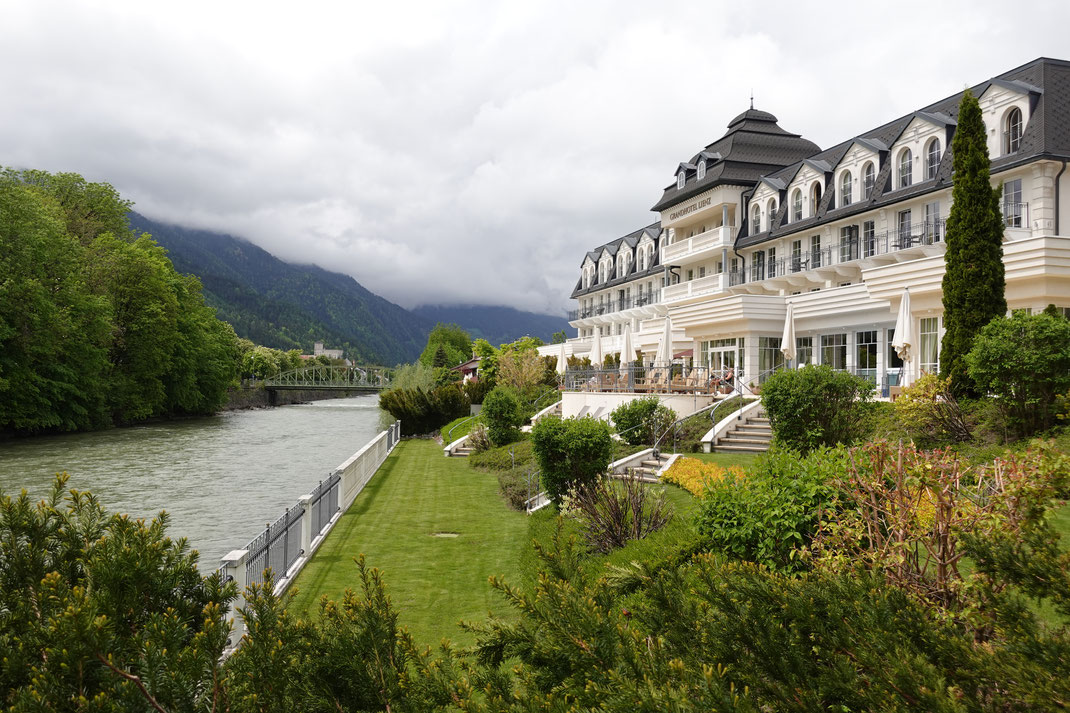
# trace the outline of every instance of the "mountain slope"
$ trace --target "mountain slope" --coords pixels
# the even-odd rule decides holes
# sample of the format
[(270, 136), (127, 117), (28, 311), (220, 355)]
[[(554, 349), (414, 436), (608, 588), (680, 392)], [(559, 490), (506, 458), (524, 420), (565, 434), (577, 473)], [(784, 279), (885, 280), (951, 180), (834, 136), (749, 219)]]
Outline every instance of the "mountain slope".
[(414, 313), (433, 323), (437, 322), (456, 323), (467, 331), (474, 339), (482, 337), (495, 346), (514, 341), (520, 337), (530, 335), (549, 343), (554, 332), (562, 330), (569, 332), (571, 328), (565, 318), (523, 311), (503, 306), (455, 305), (424, 305), (413, 309)]
[(351, 277), (313, 266), (287, 264), (251, 243), (229, 235), (159, 223), (131, 211), (131, 227), (140, 232), (148, 232), (166, 249), (179, 272), (196, 274), (201, 280), (207, 301), (216, 309), (220, 318), (231, 323), (239, 335), (270, 347), (311, 351), (314, 340), (323, 340), (328, 348), (344, 348), (348, 356), (358, 361), (391, 364), (412, 361), (420, 354), (433, 323), (367, 290)]

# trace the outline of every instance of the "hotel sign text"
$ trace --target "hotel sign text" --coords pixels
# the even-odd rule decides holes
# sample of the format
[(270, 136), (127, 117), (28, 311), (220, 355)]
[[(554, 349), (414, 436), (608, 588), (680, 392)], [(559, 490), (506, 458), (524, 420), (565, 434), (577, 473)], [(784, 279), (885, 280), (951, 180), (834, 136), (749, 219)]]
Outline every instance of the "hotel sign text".
[(712, 204), (712, 197), (706, 197), (669, 214), (669, 221), (675, 221), (699, 210), (709, 206)]

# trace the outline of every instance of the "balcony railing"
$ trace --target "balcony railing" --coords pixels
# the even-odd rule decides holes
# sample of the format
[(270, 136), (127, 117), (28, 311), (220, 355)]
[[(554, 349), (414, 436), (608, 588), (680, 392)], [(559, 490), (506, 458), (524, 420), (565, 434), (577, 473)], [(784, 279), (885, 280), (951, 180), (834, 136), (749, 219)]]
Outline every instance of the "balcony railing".
[(1003, 203), (1002, 210), (1005, 226), (1009, 228), (1029, 228), (1028, 203)]
[(571, 310), (566, 314), (569, 321), (608, 314), (632, 308), (655, 304), (661, 301), (662, 289), (657, 289), (646, 292), (640, 292), (635, 295), (624, 298), (617, 298), (603, 303), (599, 303), (587, 308)]
[[(894, 229), (868, 235), (856, 235), (849, 239), (842, 239), (836, 244), (797, 253), (758, 266), (752, 265), (750, 269), (750, 282), (769, 278), (778, 277), (895, 252), (918, 246), (930, 245), (943, 241), (945, 232), (945, 219), (901, 225)], [(747, 276), (747, 271), (732, 272), (731, 285), (742, 284)]]
[(668, 264), (694, 252), (722, 244), (726, 246), (731, 246), (734, 235), (735, 226), (719, 226), (688, 238), (678, 238), (672, 245), (665, 245), (662, 249), (662, 264)]
[(669, 301), (698, 295), (714, 293), (723, 291), (724, 276), (720, 274), (713, 274), (672, 285), (663, 289), (663, 301)]

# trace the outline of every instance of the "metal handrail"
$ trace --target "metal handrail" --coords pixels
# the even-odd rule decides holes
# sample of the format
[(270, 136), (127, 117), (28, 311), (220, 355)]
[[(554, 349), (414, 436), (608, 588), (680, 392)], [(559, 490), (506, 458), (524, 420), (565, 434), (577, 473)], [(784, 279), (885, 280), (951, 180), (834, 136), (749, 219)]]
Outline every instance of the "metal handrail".
[(445, 439), (444, 440), (446, 444), (452, 443), (451, 437), (454, 430), (467, 422), (479, 417), (480, 413), (475, 415), (471, 416), (456, 424), (448, 431)]

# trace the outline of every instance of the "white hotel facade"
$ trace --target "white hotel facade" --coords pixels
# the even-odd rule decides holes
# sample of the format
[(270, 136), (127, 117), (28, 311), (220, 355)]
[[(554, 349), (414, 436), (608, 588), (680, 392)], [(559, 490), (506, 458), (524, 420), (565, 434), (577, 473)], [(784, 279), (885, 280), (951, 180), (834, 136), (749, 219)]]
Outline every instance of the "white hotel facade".
[[(676, 167), (674, 179), (654, 206), (658, 221), (585, 253), (572, 297), (577, 307), (568, 315), (578, 334), (566, 343), (566, 353), (582, 357), (590, 351), (592, 337), (599, 332), (604, 353), (619, 352), (624, 326), (630, 324), (635, 347), (652, 362), (668, 314), (672, 327), (674, 355), (688, 364), (735, 370), (748, 385), (784, 363), (780, 349), (787, 305), (793, 305), (798, 363), (822, 363), (868, 376), (882, 389), (900, 382), (904, 366), (891, 347), (900, 301), (908, 287), (916, 346), (909, 375), (938, 370), (943, 327), (941, 289), (945, 254), (944, 224), (951, 206), (951, 146), (961, 94), (956, 94), (826, 149), (781, 128), (772, 114), (751, 108), (732, 120), (725, 135)], [(973, 87), (986, 124), (993, 185), (1003, 184), (1004, 254), (1008, 308), (1038, 311), (1050, 304), (1070, 308), (1070, 62), (1041, 58)], [(557, 354), (558, 347), (544, 347), (544, 354)]]

